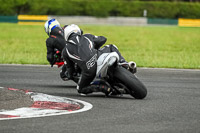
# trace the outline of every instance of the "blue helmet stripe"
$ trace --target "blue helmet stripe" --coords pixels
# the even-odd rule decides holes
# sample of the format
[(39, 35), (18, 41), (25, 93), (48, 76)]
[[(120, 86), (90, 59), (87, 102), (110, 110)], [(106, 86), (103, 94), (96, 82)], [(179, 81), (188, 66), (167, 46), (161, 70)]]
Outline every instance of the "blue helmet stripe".
[(52, 30), (57, 27), (59, 26), (57, 25), (56, 25), (50, 29)]
[(55, 19), (50, 19), (52, 20), (49, 20), (48, 24), (50, 25), (54, 20), (55, 22)]

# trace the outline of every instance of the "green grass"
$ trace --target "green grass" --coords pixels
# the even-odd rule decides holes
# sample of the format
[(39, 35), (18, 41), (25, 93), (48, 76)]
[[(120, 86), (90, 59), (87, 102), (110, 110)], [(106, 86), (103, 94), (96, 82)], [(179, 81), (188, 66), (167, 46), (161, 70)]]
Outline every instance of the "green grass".
[[(127, 61), (135, 61), (139, 67), (180, 68), (191, 68), (200, 69), (200, 28), (187, 28), (172, 26), (150, 26), (146, 27), (126, 26), (119, 26), (85, 25), (80, 25), (84, 32), (85, 33), (89, 33), (97, 35), (102, 35), (106, 36), (108, 40), (107, 40), (106, 44), (114, 44), (118, 47), (120, 51)], [(1, 31), (0, 36), (0, 63), (29, 64), (49, 64), (46, 60), (46, 47), (45, 43), (47, 36), (44, 31), (44, 26), (32, 26), (0, 23), (0, 27)]]
[(5, 63), (24, 64), (47, 64), (46, 57), (46, 53), (45, 38), (47, 37), (44, 33), (44, 28), (41, 26), (28, 26), (13, 24), (0, 24), (0, 28), (3, 32), (0, 33), (0, 63)]

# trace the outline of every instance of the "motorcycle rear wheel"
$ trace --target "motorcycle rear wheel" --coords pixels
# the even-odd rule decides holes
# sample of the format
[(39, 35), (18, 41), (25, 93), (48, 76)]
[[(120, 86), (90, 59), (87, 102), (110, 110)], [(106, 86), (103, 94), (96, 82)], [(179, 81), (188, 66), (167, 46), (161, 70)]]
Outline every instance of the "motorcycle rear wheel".
[(122, 67), (116, 67), (113, 74), (114, 79), (115, 79), (119, 82), (120, 82), (126, 86), (129, 90), (130, 91), (130, 95), (134, 97), (136, 99), (143, 99), (145, 98), (147, 94), (147, 90), (143, 83), (133, 74), (126, 69)]

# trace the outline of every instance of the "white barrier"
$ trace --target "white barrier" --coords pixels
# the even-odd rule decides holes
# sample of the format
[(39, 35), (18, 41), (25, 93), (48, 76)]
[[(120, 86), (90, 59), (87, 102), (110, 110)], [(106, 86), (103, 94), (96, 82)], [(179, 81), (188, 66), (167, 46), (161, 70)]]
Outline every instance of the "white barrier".
[(101, 18), (86, 16), (50, 16), (49, 14), (48, 19), (54, 18), (57, 19), (60, 23), (61, 24), (63, 25), (68, 24), (73, 24), (71, 23), (78, 24), (95, 24), (102, 25), (100, 24), (105, 25), (140, 25), (142, 26), (147, 25), (147, 18), (143, 18), (137, 17), (139, 18), (127, 17), (113, 17)]

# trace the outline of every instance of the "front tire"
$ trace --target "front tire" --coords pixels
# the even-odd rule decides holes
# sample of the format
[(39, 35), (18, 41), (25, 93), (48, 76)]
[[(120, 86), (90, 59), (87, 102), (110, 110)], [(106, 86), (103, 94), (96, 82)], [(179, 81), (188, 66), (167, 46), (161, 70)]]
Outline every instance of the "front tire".
[(143, 83), (133, 74), (126, 69), (122, 67), (118, 66), (120, 67), (116, 67), (113, 74), (114, 77), (113, 78), (125, 85), (129, 90), (130, 91), (130, 95), (134, 97), (136, 99), (143, 99), (145, 98), (147, 94), (147, 90)]

